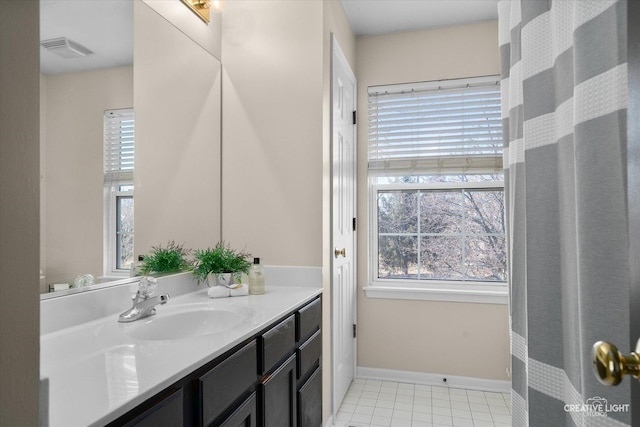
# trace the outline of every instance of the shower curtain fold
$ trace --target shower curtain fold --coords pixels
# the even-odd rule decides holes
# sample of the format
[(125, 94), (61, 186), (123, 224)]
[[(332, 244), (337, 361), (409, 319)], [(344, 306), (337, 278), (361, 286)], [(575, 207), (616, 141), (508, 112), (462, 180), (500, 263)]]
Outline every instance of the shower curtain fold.
[(504, 155), (509, 257), (512, 395), (513, 426), (622, 426), (630, 424), (630, 413), (626, 411), (591, 413), (578, 406), (605, 401), (611, 404), (629, 404), (629, 382), (610, 388), (600, 386), (591, 370), (590, 351), (594, 342), (604, 338), (626, 345), (629, 340), (629, 317), (626, 305), (629, 297), (628, 241), (626, 199), (626, 107), (627, 103), (626, 2), (602, 0), (559, 1), (503, 0), (499, 2), (499, 39), (502, 63), (502, 104), (505, 145)]

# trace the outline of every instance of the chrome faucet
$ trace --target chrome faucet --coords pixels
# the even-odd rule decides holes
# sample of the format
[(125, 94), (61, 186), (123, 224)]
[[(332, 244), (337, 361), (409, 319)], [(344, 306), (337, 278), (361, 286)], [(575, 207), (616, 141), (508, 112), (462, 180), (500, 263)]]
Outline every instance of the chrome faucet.
[(156, 313), (156, 306), (158, 305), (165, 304), (169, 299), (169, 295), (167, 294), (151, 297), (157, 286), (157, 279), (150, 277), (143, 277), (140, 281), (138, 290), (133, 299), (133, 306), (128, 310), (120, 314), (118, 320), (120, 322), (130, 322), (150, 316)]

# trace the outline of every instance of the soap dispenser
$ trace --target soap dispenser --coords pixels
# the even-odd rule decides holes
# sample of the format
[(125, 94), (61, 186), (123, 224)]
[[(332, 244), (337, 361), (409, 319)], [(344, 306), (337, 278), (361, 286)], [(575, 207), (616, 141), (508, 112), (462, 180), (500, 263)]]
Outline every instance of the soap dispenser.
[(265, 284), (264, 267), (260, 263), (260, 258), (254, 258), (254, 262), (250, 268), (248, 273), (249, 281), (249, 294), (254, 295), (265, 294)]

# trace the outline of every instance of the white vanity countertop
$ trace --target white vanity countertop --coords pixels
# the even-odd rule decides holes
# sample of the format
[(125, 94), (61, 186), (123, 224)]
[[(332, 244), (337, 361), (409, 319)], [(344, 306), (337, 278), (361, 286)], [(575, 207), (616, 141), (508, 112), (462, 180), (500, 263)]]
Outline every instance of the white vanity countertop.
[[(156, 315), (130, 323), (118, 323), (118, 313), (80, 325), (64, 329), (41, 336), (41, 376), (49, 378), (49, 427), (93, 426), (104, 425), (124, 414), (155, 394), (263, 329), (298, 306), (321, 294), (322, 289), (313, 287), (287, 287), (268, 286), (266, 294), (217, 299), (210, 299), (204, 289), (171, 299), (166, 305), (158, 306)], [(134, 339), (128, 334), (134, 329), (163, 316), (179, 305), (205, 303), (209, 308), (231, 306), (249, 313), (248, 319), (225, 331), (213, 334), (163, 341), (143, 341)]]

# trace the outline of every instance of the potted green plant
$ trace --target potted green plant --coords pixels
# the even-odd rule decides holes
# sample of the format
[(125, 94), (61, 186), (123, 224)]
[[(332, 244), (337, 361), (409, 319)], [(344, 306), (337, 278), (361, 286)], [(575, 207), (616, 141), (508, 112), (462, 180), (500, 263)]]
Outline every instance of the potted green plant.
[(189, 251), (183, 248), (183, 245), (176, 244), (173, 240), (168, 242), (167, 246), (164, 248), (160, 245), (151, 247), (153, 249), (146, 255), (144, 255), (142, 263), (140, 267), (140, 274), (145, 275), (160, 275), (180, 272), (188, 270), (190, 266), (186, 258), (188, 255)]
[(217, 243), (214, 248), (209, 248), (202, 250), (196, 250), (194, 253), (194, 260), (192, 266), (192, 273), (199, 283), (206, 282), (210, 286), (217, 284), (227, 286), (234, 280), (240, 284), (242, 272), (247, 274), (251, 265), (247, 259), (251, 257), (252, 254), (234, 249), (223, 241)]

